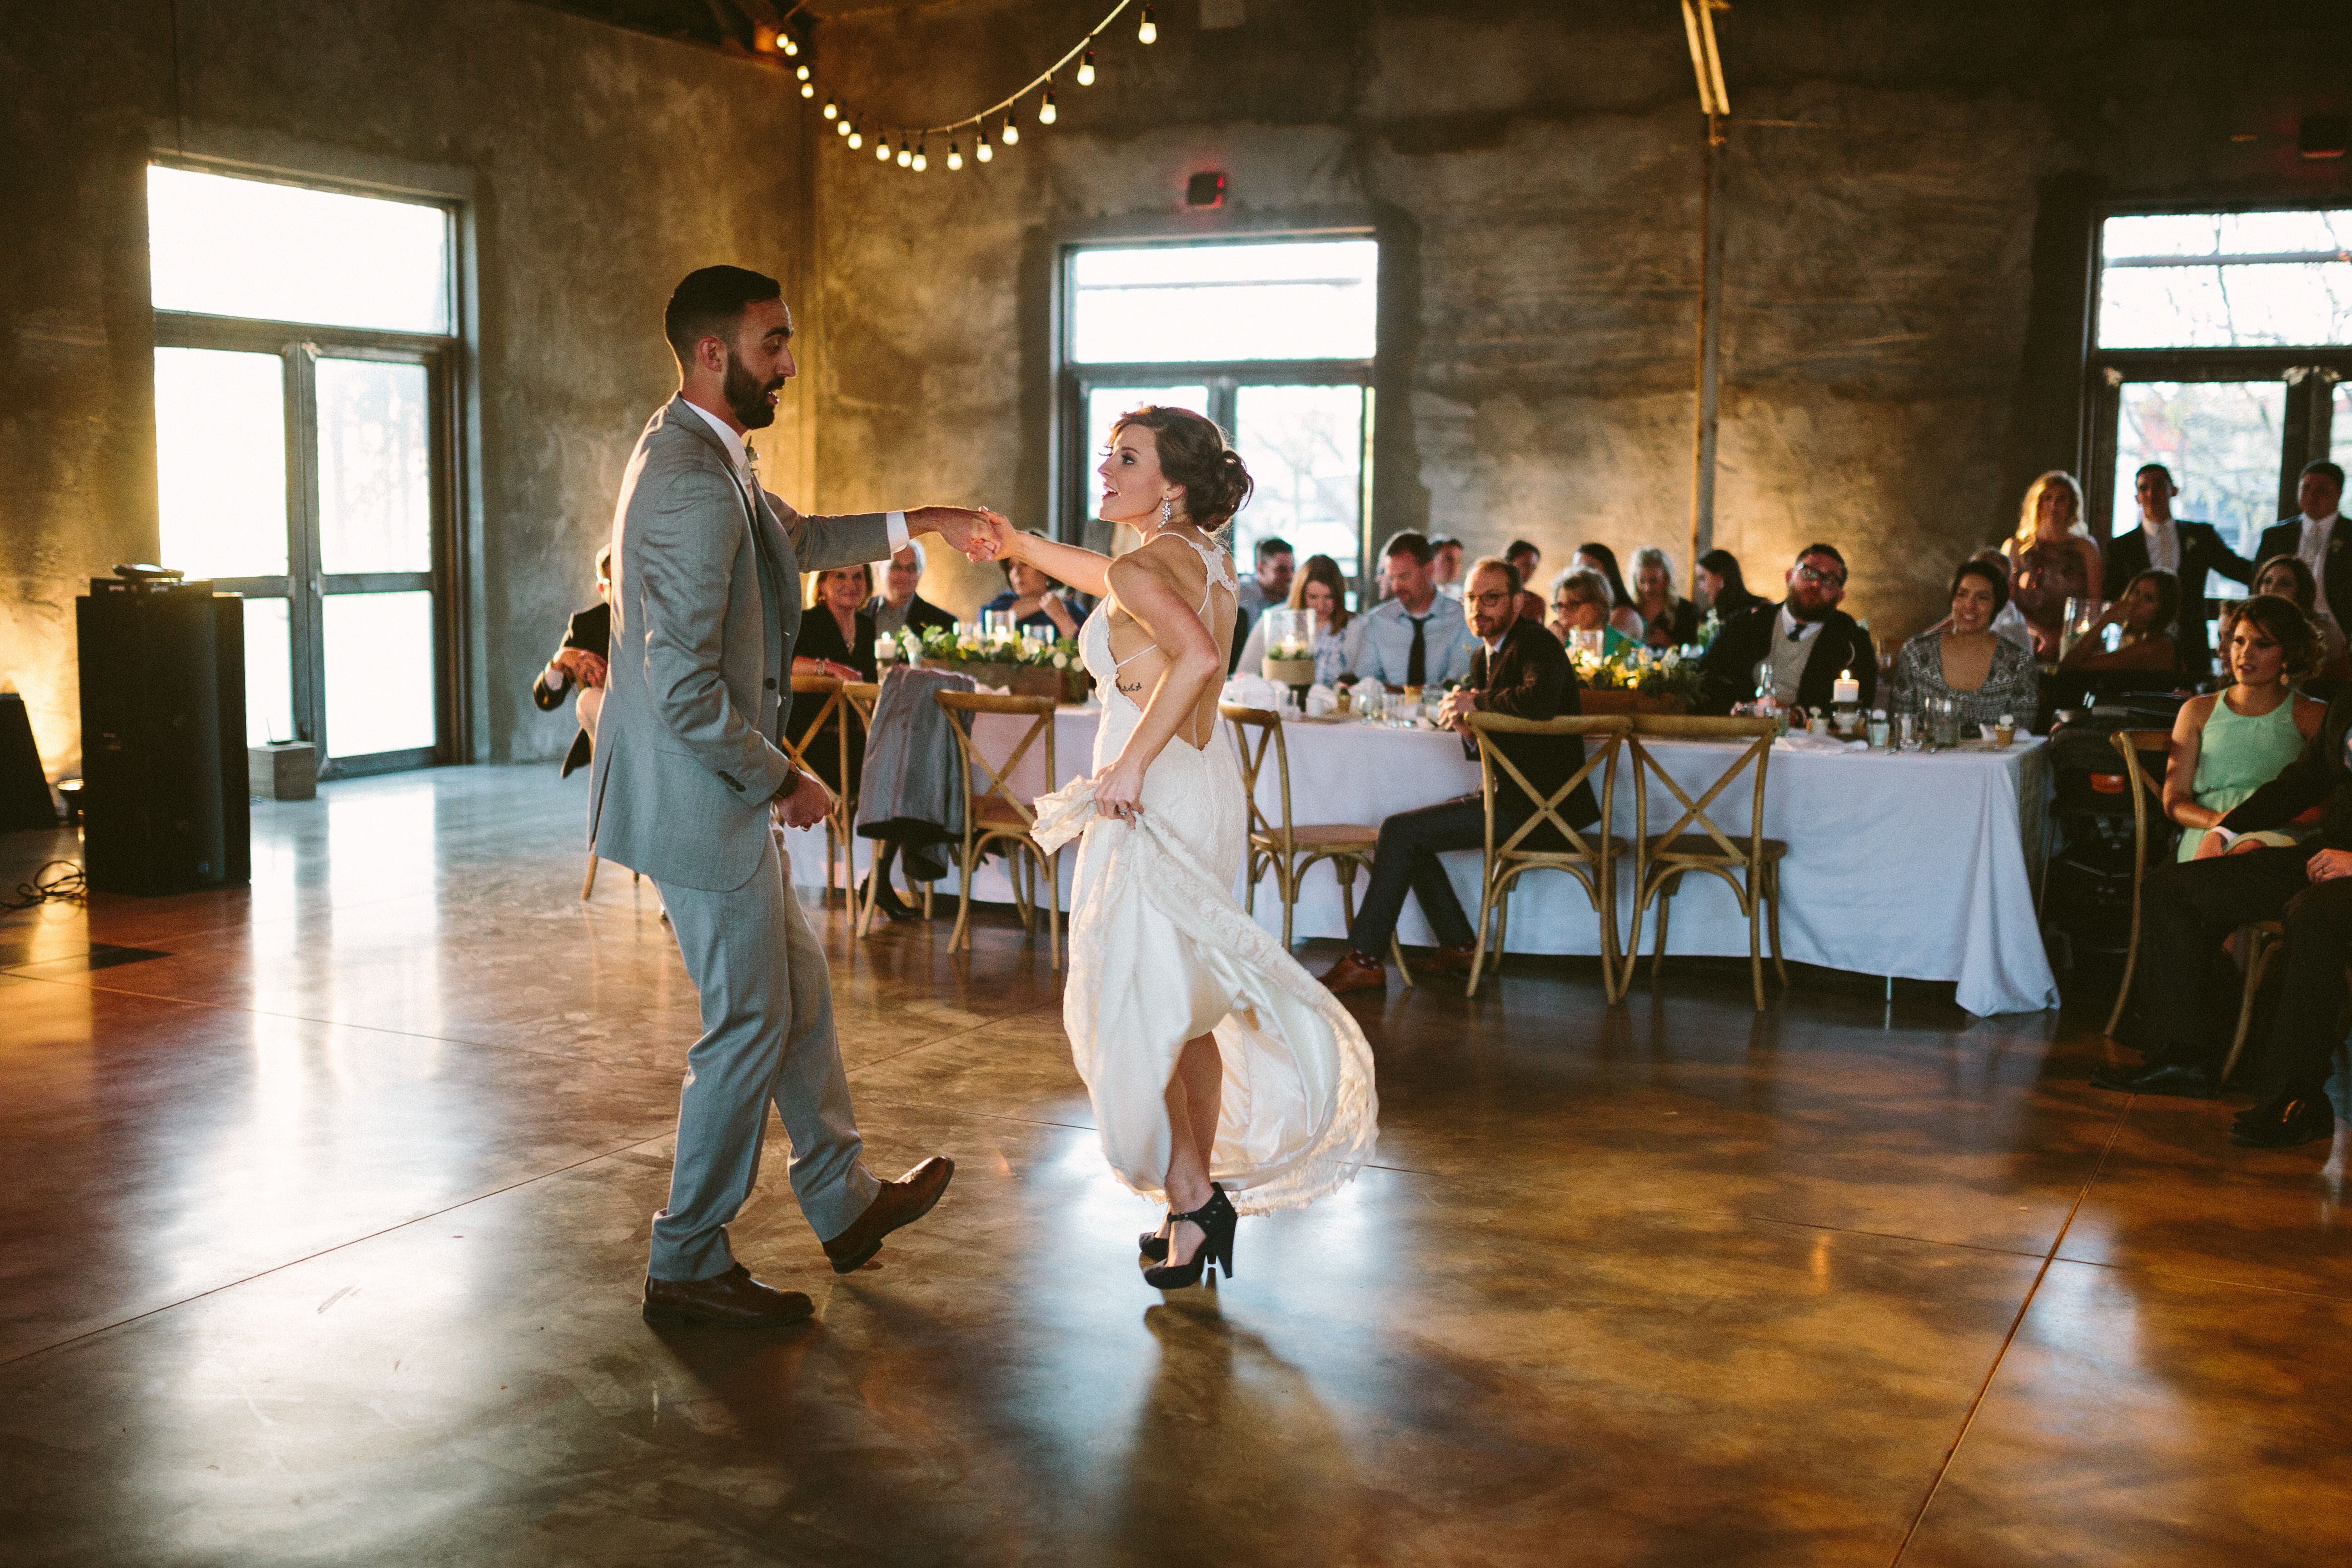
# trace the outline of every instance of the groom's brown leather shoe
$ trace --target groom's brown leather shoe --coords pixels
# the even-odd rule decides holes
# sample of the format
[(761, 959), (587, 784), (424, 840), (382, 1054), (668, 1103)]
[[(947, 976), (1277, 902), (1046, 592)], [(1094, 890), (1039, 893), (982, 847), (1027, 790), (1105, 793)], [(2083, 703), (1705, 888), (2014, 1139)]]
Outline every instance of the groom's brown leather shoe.
[(643, 1307), (645, 1320), (658, 1322), (702, 1322), (731, 1327), (758, 1328), (788, 1326), (809, 1319), (814, 1310), (810, 1297), (798, 1291), (780, 1291), (753, 1279), (740, 1263), (723, 1275), (698, 1281), (667, 1281), (646, 1277)]
[(897, 1182), (883, 1184), (875, 1199), (848, 1228), (823, 1245), (836, 1274), (846, 1274), (860, 1268), (878, 1252), (885, 1237), (889, 1232), (922, 1218), (935, 1205), (950, 1183), (954, 1168), (951, 1159), (936, 1155), (922, 1162)]
[(1351, 949), (1321, 977), (1321, 983), (1336, 995), (1363, 990), (1385, 990), (1386, 983), (1385, 964), (1376, 959)]

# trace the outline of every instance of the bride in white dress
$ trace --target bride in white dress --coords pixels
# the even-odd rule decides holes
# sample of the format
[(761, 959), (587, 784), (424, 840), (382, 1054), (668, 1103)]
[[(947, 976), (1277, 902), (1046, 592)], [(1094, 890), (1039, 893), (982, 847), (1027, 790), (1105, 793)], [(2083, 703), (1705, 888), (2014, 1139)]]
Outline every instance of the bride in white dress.
[(1213, 537), (1249, 495), (1250, 477), (1215, 424), (1191, 410), (1145, 407), (1123, 418), (1102, 463), (1101, 518), (1135, 527), (1146, 542), (1117, 560), (998, 526), (999, 550), (1101, 600), (1080, 632), (1080, 647), (1103, 705), (1091, 775), (1039, 800), (1038, 835), (1049, 849), (1083, 832), (1070, 918), (1065, 1022), (1111, 1168), (1132, 1190), (1170, 1204), (1169, 1220), (1141, 1240), (1147, 1282), (1165, 1289), (1195, 1284), (1212, 1263), (1232, 1278), (1236, 1215), (1304, 1205), (1345, 1184), (1369, 1158), (1378, 1132), (1371, 1057), (1357, 1022), (1235, 900), (1248, 819), (1239, 767), (1216, 712), (1236, 616), (1231, 558)]

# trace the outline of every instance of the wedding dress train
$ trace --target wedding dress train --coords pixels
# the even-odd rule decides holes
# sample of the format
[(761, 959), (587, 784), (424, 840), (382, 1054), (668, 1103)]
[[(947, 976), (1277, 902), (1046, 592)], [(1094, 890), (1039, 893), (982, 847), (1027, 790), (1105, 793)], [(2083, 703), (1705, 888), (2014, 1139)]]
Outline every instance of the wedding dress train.
[[(1301, 1206), (1339, 1188), (1368, 1161), (1378, 1133), (1371, 1055), (1356, 1020), (1234, 899), (1248, 824), (1241, 773), (1227, 737), (1214, 732), (1203, 750), (1173, 737), (1146, 771), (1139, 822), (1097, 816), (1090, 777), (1039, 799), (1037, 836), (1049, 848), (1082, 834), (1071, 910), (1064, 1014), (1076, 1067), (1089, 1091), (1102, 1147), (1118, 1177), (1137, 1193), (1161, 1201), (1172, 1140), (1163, 1095), (1186, 1040), (1213, 1033), (1223, 1062), (1223, 1086), (1211, 1173), (1244, 1214)], [(1092, 762), (1097, 772), (1115, 760), (1142, 713), (1117, 686), (1105, 608), (1098, 605), (1080, 631), (1080, 650), (1104, 705)], [(1189, 540), (1209, 568), (1202, 621), (1212, 603), (1230, 620), (1234, 581), (1224, 558)]]

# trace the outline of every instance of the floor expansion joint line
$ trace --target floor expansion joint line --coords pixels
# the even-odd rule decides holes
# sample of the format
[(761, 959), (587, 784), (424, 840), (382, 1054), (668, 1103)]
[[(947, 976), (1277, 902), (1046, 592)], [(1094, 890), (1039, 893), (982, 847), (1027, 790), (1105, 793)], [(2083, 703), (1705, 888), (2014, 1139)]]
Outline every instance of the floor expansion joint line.
[(1739, 1218), (1754, 1222), (1841, 1234), (1911, 1242), (1922, 1245), (1977, 1251), (1996, 1256), (2024, 1258), (2040, 1258), (2045, 1255), (2013, 1247), (2006, 1247), (1895, 1232), (1888, 1232), (1785, 1218), (1778, 1216), (1734, 1211)]
[(449, 1215), (464, 1208), (661, 1141), (665, 1134), (626, 1141), (564, 1164), (459, 1200), (438, 1208), (268, 1267), (235, 1279), (70, 1335), (63, 1339), (0, 1358), (0, 1369), (37, 1357), (172, 1310), (363, 1243)]
[(1890, 1560), (1890, 1568), (1897, 1567), (1924, 1521), (2084, 1201), (2100, 1176), (2130, 1113), (2132, 1100), (2127, 1100), (2116, 1116), (2095, 1164), (2083, 1183), (2024, 1296), (1921, 1501)]

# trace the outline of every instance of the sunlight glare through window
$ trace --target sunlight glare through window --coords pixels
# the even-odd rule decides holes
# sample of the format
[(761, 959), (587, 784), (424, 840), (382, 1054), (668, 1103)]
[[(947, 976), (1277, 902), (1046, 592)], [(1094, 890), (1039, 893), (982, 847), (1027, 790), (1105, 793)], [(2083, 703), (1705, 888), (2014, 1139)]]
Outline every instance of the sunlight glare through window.
[(1287, 360), (1370, 359), (1374, 352), (1378, 243), (1365, 239), (1176, 246), (1080, 250), (1073, 259), (1073, 360), (1093, 363)]

